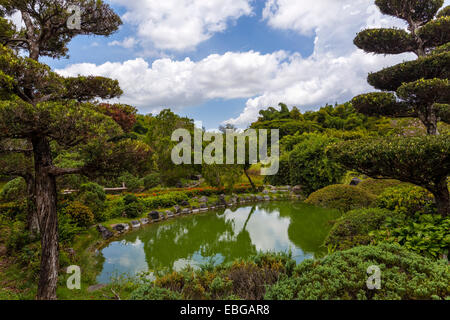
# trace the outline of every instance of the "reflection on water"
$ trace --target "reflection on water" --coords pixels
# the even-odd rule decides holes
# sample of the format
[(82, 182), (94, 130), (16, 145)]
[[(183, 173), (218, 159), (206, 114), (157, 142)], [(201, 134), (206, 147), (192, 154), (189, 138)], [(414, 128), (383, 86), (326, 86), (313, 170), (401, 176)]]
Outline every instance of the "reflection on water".
[(158, 269), (168, 269), (179, 270), (189, 265), (196, 267), (209, 262), (213, 262), (217, 264), (229, 262), (239, 258), (245, 258), (260, 252), (292, 252), (294, 258), (297, 262), (314, 257), (326, 251), (322, 244), (331, 227), (329, 221), (337, 218), (340, 214), (336, 211), (313, 207), (301, 203), (289, 202), (274, 202), (218, 211), (192, 216), (187, 216), (145, 227), (140, 230), (127, 234), (119, 241), (113, 242), (103, 249), (101, 253), (105, 259), (102, 272), (96, 280), (100, 283), (108, 283), (112, 277), (124, 274), (133, 275), (143, 271), (150, 271)]

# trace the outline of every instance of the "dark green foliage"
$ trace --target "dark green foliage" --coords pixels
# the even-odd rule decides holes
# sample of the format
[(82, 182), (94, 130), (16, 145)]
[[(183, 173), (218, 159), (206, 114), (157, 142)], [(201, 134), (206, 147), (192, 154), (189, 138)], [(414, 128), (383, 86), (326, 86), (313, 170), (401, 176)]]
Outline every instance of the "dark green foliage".
[[(347, 251), (337, 252), (319, 261), (308, 260), (298, 266), (293, 277), (285, 277), (276, 284), (274, 288), (269, 286), (265, 299), (282, 299), (287, 296), (302, 300), (404, 300), (445, 299), (450, 296), (450, 272), (448, 264), (444, 261), (436, 262), (413, 253), (397, 245), (382, 244), (378, 246), (364, 246), (351, 249)], [(366, 283), (368, 277), (367, 268), (374, 265), (381, 269), (381, 290), (368, 290)], [(280, 297), (279, 291), (284, 292)]]
[(22, 200), (27, 197), (27, 186), (25, 180), (22, 178), (17, 178), (10, 181), (6, 184), (4, 186), (0, 193), (0, 201), (5, 202), (21, 201)]
[(325, 245), (329, 248), (340, 250), (346, 250), (357, 246), (370, 244), (374, 238), (368, 234), (372, 231), (380, 229), (386, 222), (390, 218), (404, 219), (404, 216), (395, 212), (389, 210), (376, 208), (371, 208), (369, 209), (364, 209), (354, 210), (346, 213), (336, 221), (325, 241)]
[(290, 185), (302, 185), (306, 194), (310, 194), (315, 191), (329, 185), (338, 183), (345, 173), (341, 166), (326, 156), (326, 147), (335, 141), (322, 135), (314, 134), (305, 134), (302, 142), (296, 145), (289, 158), (290, 174)]
[(396, 29), (368, 29), (359, 33), (353, 43), (359, 48), (368, 53), (398, 54), (406, 52), (415, 52), (417, 49), (417, 45), (412, 35), (404, 30)]
[(382, 13), (409, 21), (417, 22), (422, 24), (432, 20), (438, 11), (444, 4), (444, 0), (376, 0), (375, 3), (380, 9)]
[(289, 160), (290, 154), (288, 153), (284, 153), (280, 158), (279, 169), (278, 173), (276, 175), (266, 176), (265, 178), (265, 182), (271, 185), (276, 186), (281, 186), (290, 185), (291, 181), (290, 178), (290, 169)]
[(344, 185), (332, 185), (312, 193), (305, 202), (314, 205), (329, 208), (337, 209), (345, 212), (356, 209), (371, 207), (374, 203), (376, 198), (375, 196), (360, 188), (354, 186)]
[(25, 221), (25, 219), (24, 215), (27, 207), (26, 202), (22, 201), (23, 202), (20, 202), (0, 203), (0, 216), (14, 219), (19, 220)]
[(153, 173), (144, 177), (143, 180), (144, 188), (147, 190), (157, 187), (160, 183), (161, 182), (161, 178), (159, 173)]
[(63, 242), (64, 243), (70, 243), (74, 240), (75, 236), (79, 235), (83, 230), (83, 228), (79, 227), (76, 222), (74, 222), (70, 216), (66, 214), (59, 214), (58, 217), (58, 229), (59, 241)]
[(437, 47), (445, 44), (450, 42), (450, 17), (446, 16), (447, 17), (442, 17), (434, 20), (428, 23), (424, 26), (418, 30), (418, 35), (425, 43), (427, 47)]
[(353, 98), (352, 103), (359, 112), (366, 115), (371, 116), (380, 115), (396, 117), (411, 117), (416, 115), (413, 109), (408, 105), (402, 102), (398, 101), (394, 94), (385, 92), (376, 92), (372, 93), (360, 95)]
[(185, 193), (183, 192), (172, 192), (170, 193), (161, 195), (147, 198), (143, 199), (142, 201), (145, 208), (150, 210), (153, 209), (164, 208), (168, 208), (179, 204), (184, 201), (188, 201), (190, 197)]
[(416, 106), (421, 105), (425, 105), (430, 102), (437, 103), (450, 104), (450, 84), (448, 79), (436, 79), (438, 78), (426, 80), (422, 79), (417, 81), (412, 82), (403, 84), (397, 91), (398, 96), (411, 105)]
[(422, 79), (433, 79), (435, 78), (448, 79), (450, 72), (450, 52), (445, 52), (438, 54), (435, 52), (430, 56), (422, 57), (416, 60), (405, 62), (382, 70), (378, 72), (369, 74), (368, 78), (368, 82), (377, 89), (382, 90), (395, 91), (404, 83), (413, 82)]
[(371, 238), (376, 242), (385, 242), (399, 244), (410, 250), (434, 259), (442, 257), (444, 255), (448, 256), (450, 245), (450, 218), (443, 218), (438, 215), (432, 215), (424, 214), (407, 220), (401, 219), (388, 219), (387, 223), (380, 230), (376, 230), (370, 233)]
[(450, 124), (450, 104), (436, 104), (432, 107), (436, 110), (437, 117), (438, 116), (442, 122), (446, 122), (444, 123)]
[(119, 183), (124, 183), (130, 193), (131, 192), (138, 191), (141, 187), (141, 180), (137, 177), (128, 172), (124, 172), (118, 179)]
[(152, 284), (147, 283), (138, 287), (130, 296), (130, 300), (181, 300), (182, 296), (177, 292), (172, 291), (168, 289), (156, 287)]
[(439, 136), (409, 137), (394, 137), (387, 139), (373, 139), (339, 143), (331, 148), (328, 153), (330, 157), (334, 158), (349, 169), (356, 169), (360, 172), (369, 176), (390, 178), (412, 183), (426, 188), (433, 193), (437, 191), (442, 180), (446, 180), (447, 175), (450, 169), (450, 138), (444, 134)]
[(123, 201), (125, 205), (128, 205), (133, 203), (137, 203), (139, 201), (137, 197), (133, 194), (127, 194), (123, 197)]
[(377, 196), (383, 193), (386, 189), (404, 184), (404, 183), (401, 182), (397, 180), (385, 179), (374, 179), (368, 178), (370, 179), (363, 180), (359, 185), (358, 183), (358, 187), (363, 189), (370, 193), (375, 195)]
[(377, 199), (377, 206), (381, 208), (392, 210), (400, 214), (411, 216), (418, 214), (427, 214), (436, 213), (436, 208), (433, 197), (428, 191), (422, 188), (414, 186), (399, 186), (386, 189)]
[(125, 207), (124, 211), (127, 217), (130, 218), (136, 218), (142, 215), (143, 213), (143, 208), (142, 204), (138, 202), (134, 202), (127, 205)]
[(77, 225), (81, 227), (86, 228), (90, 226), (94, 223), (94, 215), (90, 209), (86, 206), (79, 202), (76, 201), (71, 203), (65, 208), (65, 214), (67, 214)]
[(95, 217), (95, 221), (102, 221), (104, 217), (102, 214), (105, 209), (106, 194), (103, 187), (95, 183), (88, 183), (80, 186), (80, 190), (78, 200), (91, 209)]

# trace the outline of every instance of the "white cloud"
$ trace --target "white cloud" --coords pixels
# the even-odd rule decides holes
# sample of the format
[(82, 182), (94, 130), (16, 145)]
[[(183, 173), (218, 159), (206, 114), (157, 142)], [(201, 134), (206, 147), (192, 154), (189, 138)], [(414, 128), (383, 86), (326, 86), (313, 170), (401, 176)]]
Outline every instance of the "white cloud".
[(251, 0), (207, 0), (166, 0), (162, 1), (158, 0), (142, 0), (138, 1), (122, 0), (112, 0), (113, 3), (121, 5), (126, 8), (127, 12), (122, 17), (124, 21), (137, 27), (137, 36), (144, 48), (153, 47), (160, 49), (181, 51), (194, 49), (200, 43), (207, 40), (216, 33), (226, 30), (228, 24), (243, 16), (252, 14)]
[(129, 49), (134, 48), (138, 43), (138, 42), (135, 38), (131, 37), (127, 37), (122, 41), (118, 41), (116, 40), (109, 43), (107, 44), (110, 46), (120, 46)]
[[(179, 61), (169, 58), (159, 58), (151, 64), (140, 58), (119, 63), (106, 63), (101, 65), (87, 64), (73, 65), (59, 71), (62, 75), (95, 74), (118, 79), (125, 93), (120, 101), (137, 106), (143, 112), (153, 112), (167, 106), (178, 111), (185, 107), (203, 104), (212, 99), (248, 99), (244, 109), (239, 116), (227, 121), (243, 128), (256, 119), (260, 110), (284, 102), (291, 106), (299, 106), (303, 111), (317, 108), (327, 103), (344, 102), (350, 100), (355, 95), (373, 90), (367, 83), (366, 78), (368, 73), (415, 57), (410, 54), (391, 56), (365, 54), (354, 46), (353, 39), (358, 31), (366, 27), (393, 26), (402, 26), (401, 21), (382, 15), (373, 4), (373, 0), (316, 0), (312, 2), (308, 0), (268, 0), (262, 17), (272, 28), (292, 30), (302, 34), (310, 34), (316, 36), (314, 53), (309, 57), (303, 57), (298, 54), (280, 51), (269, 54), (262, 54), (254, 51), (244, 52), (229, 52), (222, 55), (211, 55), (200, 61), (193, 61), (189, 58)], [(144, 23), (139, 27), (143, 30), (158, 21), (162, 21), (161, 28), (173, 28), (167, 35), (167, 43), (175, 43), (178, 35), (174, 30), (183, 30), (180, 48), (196, 42), (185, 40), (196, 34), (207, 34), (223, 28), (226, 20), (216, 17), (231, 17), (231, 13), (219, 14), (219, 10), (210, 18), (203, 17), (202, 28), (194, 32), (189, 31), (189, 35), (184, 35), (186, 16), (178, 11), (175, 16), (181, 14), (179, 23), (171, 22), (174, 17), (156, 17), (148, 24)], [(161, 12), (174, 6), (174, 1), (168, 0), (158, 5)], [(204, 5), (210, 9), (229, 1), (212, 1), (210, 5)], [(243, 1), (233, 1), (234, 9), (228, 12), (240, 12), (239, 5)], [(128, 5), (130, 14), (139, 8), (130, 1)], [(148, 14), (140, 7), (142, 16), (134, 21), (143, 21)], [(193, 0), (184, 9), (190, 12), (190, 6), (199, 3)], [(223, 21), (217, 25), (205, 23), (205, 21)], [(154, 1), (143, 1), (148, 5)]]

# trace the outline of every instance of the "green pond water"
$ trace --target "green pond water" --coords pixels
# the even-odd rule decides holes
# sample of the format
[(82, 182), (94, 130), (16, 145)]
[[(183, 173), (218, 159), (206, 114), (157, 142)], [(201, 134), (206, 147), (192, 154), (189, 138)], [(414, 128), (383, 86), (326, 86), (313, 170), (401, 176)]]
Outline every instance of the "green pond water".
[(254, 255), (260, 252), (292, 252), (293, 258), (298, 262), (319, 256), (327, 251), (322, 244), (331, 227), (329, 222), (339, 217), (340, 212), (309, 206), (299, 202), (270, 202), (186, 216), (147, 226), (127, 234), (117, 241), (111, 243), (100, 251), (104, 258), (102, 271), (97, 278), (98, 283), (108, 283), (113, 278), (124, 275), (133, 276), (139, 273), (165, 269), (180, 270), (189, 265), (195, 268), (207, 263), (219, 264)]

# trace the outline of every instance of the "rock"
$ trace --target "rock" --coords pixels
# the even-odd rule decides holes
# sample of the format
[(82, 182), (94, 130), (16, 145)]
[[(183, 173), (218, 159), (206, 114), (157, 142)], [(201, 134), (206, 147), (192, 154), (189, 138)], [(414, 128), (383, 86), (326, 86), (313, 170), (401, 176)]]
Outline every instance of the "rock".
[(161, 217), (159, 212), (157, 211), (153, 211), (148, 214), (148, 218), (154, 222), (157, 222), (161, 220)]
[(129, 230), (129, 226), (128, 224), (122, 223), (123, 224), (118, 224), (113, 226), (112, 228), (120, 233), (122, 233)]
[(183, 206), (189, 206), (190, 204), (188, 201), (184, 200), (181, 202), (180, 201), (180, 205)]
[(136, 220), (132, 221), (131, 220), (131, 224), (132, 228), (140, 228), (141, 226), (140, 222)]
[(351, 186), (355, 186), (359, 185), (362, 181), (363, 180), (359, 180), (361, 179), (355, 177), (355, 178), (352, 179), (350, 183)]
[(221, 194), (219, 197), (219, 202), (218, 200), (219, 205), (226, 205), (227, 203), (226, 204), (226, 199), (224, 194)]
[(292, 188), (292, 192), (297, 195), (302, 194), (303, 192), (303, 187), (300, 185), (298, 185)]
[(207, 211), (208, 210), (208, 206), (206, 204), (202, 204), (200, 207), (200, 211)]
[(142, 225), (146, 225), (150, 223), (149, 219), (147, 218), (142, 218), (140, 221), (140, 222)]
[(105, 227), (101, 225), (99, 225), (98, 224), (97, 229), (101, 235), (104, 240), (106, 240), (112, 237), (113, 237), (114, 234), (109, 230)]
[(170, 218), (174, 218), (174, 216), (175, 216), (173, 212), (169, 210), (165, 211), (165, 214), (168, 219)]
[(269, 194), (269, 191), (267, 190), (265, 190), (261, 193), (265, 194)]
[(208, 201), (208, 197), (204, 196), (200, 198), (199, 201), (199, 202), (203, 203), (207, 203)]
[(182, 209), (181, 213), (184, 214), (190, 214), (191, 212), (191, 210), (186, 208), (187, 209)]
[(270, 201), (271, 200), (270, 196), (266, 195), (265, 197), (264, 195), (264, 200), (266, 201)]
[(259, 201), (261, 201), (265, 199), (263, 197), (258, 195), (257, 197), (256, 195), (256, 199)]
[(174, 206), (175, 213), (180, 213), (181, 212), (181, 208), (178, 206)]
[(98, 284), (88, 287), (87, 291), (90, 293), (100, 290), (106, 287), (108, 285), (102, 284)]
[(192, 213), (196, 214), (194, 213), (199, 213), (200, 211), (200, 209), (194, 209), (193, 208)]

